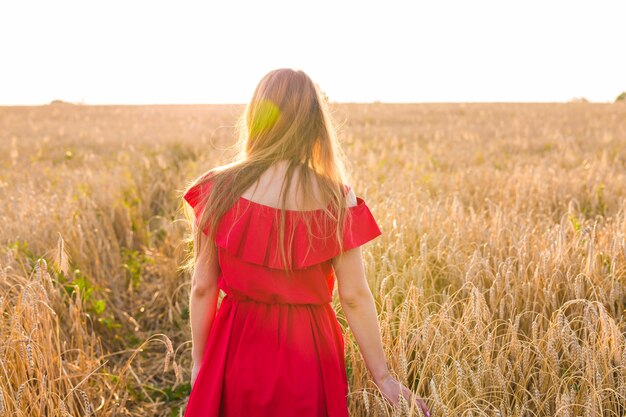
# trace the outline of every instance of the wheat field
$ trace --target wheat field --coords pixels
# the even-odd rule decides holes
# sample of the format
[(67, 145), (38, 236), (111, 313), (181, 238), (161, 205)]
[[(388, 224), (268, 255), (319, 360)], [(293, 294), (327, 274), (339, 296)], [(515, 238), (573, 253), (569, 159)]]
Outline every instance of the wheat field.
[[(575, 103), (337, 104), (331, 105), (352, 175), (349, 183), (370, 207), (384, 234), (364, 247), (366, 272), (377, 306), (384, 345), (391, 372), (427, 402), (433, 416), (625, 416), (626, 409), (626, 104)], [(243, 105), (150, 106), (91, 106), (59, 104), (34, 107), (0, 107), (0, 412), (0, 416), (181, 416), (190, 390), (191, 346), (188, 304), (190, 277), (180, 267), (189, 254), (189, 223), (182, 210), (181, 190), (190, 179), (234, 156), (234, 124)], [(335, 295), (333, 305), (344, 331), (351, 417), (418, 415), (418, 411), (387, 404), (371, 380)]]

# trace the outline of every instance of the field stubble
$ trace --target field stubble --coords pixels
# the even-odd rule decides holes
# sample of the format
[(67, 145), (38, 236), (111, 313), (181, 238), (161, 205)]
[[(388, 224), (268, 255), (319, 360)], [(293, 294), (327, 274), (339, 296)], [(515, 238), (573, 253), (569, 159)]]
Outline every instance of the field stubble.
[[(568, 103), (524, 104), (339, 104), (332, 107), (352, 171), (351, 186), (367, 201), (384, 234), (364, 249), (367, 276), (378, 307), (382, 335), (392, 373), (426, 400), (434, 416), (619, 416), (626, 414), (626, 188), (626, 106), (615, 104)], [(53, 106), (0, 108), (0, 178), (0, 415), (23, 416), (180, 416), (189, 391), (190, 351), (188, 316), (189, 276), (179, 269), (189, 250), (188, 227), (179, 193), (188, 180), (232, 156), (233, 124), (243, 106)], [(336, 297), (333, 303), (345, 333), (352, 416), (410, 414), (386, 405), (370, 379)]]

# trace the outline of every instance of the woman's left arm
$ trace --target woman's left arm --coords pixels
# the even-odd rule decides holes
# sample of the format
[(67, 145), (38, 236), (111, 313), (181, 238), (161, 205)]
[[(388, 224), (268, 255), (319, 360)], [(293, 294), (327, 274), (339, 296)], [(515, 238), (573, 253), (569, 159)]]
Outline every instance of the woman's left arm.
[(192, 357), (194, 365), (197, 368), (201, 365), (209, 333), (216, 313), (219, 288), (217, 285), (217, 281), (220, 271), (217, 254), (217, 248), (214, 242), (208, 242), (206, 235), (201, 234), (202, 238), (201, 247), (201, 251), (197, 255), (192, 278), (192, 284), (189, 303), (189, 308), (192, 336)]

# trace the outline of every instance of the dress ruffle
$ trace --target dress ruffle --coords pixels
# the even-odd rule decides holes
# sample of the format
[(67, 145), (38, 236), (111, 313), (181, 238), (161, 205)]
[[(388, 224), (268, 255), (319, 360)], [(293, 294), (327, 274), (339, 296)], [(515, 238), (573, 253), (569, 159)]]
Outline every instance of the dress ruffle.
[[(189, 188), (183, 197), (192, 208), (194, 210), (196, 225), (198, 225), (199, 219), (202, 213), (204, 205), (201, 199), (205, 196), (211, 191), (213, 182), (210, 180), (201, 184), (197, 184)], [(201, 179), (203, 179), (211, 176), (212, 172), (209, 171), (209, 173), (204, 175)]]
[[(283, 268), (284, 264), (278, 244), (280, 209), (255, 202), (241, 197), (224, 215), (218, 225), (215, 238), (216, 245), (244, 261), (272, 268)], [(285, 253), (287, 257), (286, 265), (290, 269), (306, 268), (331, 259), (340, 254), (339, 244), (334, 234), (333, 223), (322, 209), (304, 211), (286, 210), (285, 219)], [(363, 198), (356, 196), (357, 204), (348, 208), (349, 214), (342, 235), (344, 252), (361, 245), (379, 236), (381, 232), (369, 208)], [(197, 223), (202, 210), (201, 197), (211, 189), (211, 180), (199, 186), (194, 186), (183, 197), (195, 211)], [(310, 220), (311, 234), (311, 247), (309, 247), (309, 232), (302, 216), (308, 216)]]

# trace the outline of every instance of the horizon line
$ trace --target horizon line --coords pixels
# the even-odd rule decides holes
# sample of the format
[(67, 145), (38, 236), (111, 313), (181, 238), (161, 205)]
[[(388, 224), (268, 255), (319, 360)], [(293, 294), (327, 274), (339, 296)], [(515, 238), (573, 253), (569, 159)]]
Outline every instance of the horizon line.
[[(330, 101), (327, 103), (331, 105), (338, 104), (553, 104), (576, 103), (599, 104), (610, 104), (619, 103), (619, 100), (605, 101), (595, 101), (587, 99), (583, 97), (577, 97), (564, 101), (555, 100), (549, 101), (450, 101), (386, 101), (382, 100), (366, 101)], [(227, 105), (246, 106), (248, 102), (191, 102), (187, 103), (177, 102), (152, 102), (120, 103), (99, 103), (73, 102), (61, 100), (53, 100), (47, 103), (11, 104), (0, 103), (0, 107), (26, 107), (65, 106), (116, 106), (120, 107), (125, 106), (206, 106), (216, 105), (220, 106)]]

